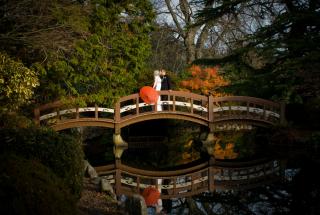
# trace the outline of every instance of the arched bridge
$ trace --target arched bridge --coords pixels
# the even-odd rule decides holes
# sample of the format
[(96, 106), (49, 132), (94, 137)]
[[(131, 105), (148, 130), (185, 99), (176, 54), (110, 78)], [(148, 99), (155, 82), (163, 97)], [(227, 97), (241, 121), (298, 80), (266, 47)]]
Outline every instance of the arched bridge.
[(242, 96), (238, 96), (218, 97), (198, 95), (193, 93), (177, 91), (159, 91), (160, 95), (166, 95), (168, 99), (159, 103), (163, 106), (163, 111), (157, 111), (157, 105), (149, 105), (143, 102), (138, 94), (134, 94), (120, 98), (116, 103), (114, 107), (101, 107), (97, 106), (68, 108), (60, 102), (56, 102), (44, 105), (39, 107), (34, 110), (36, 122), (50, 126), (57, 131), (69, 128), (87, 126), (95, 126), (106, 127), (115, 129), (116, 133), (120, 133), (121, 128), (132, 124), (147, 120), (158, 119), (177, 119), (184, 120), (207, 126), (212, 130), (224, 129), (224, 126), (229, 123), (238, 123), (262, 126), (264, 127), (284, 122), (284, 106), (279, 103), (257, 98)]
[(95, 168), (99, 175), (114, 186), (117, 195), (123, 194), (128, 195), (132, 195), (138, 193), (142, 193), (143, 189), (149, 186), (156, 187), (161, 190), (161, 199), (167, 199), (191, 196), (208, 191), (212, 192), (218, 190), (238, 190), (249, 189), (281, 179), (283, 177), (285, 161), (277, 160), (266, 160), (262, 159), (248, 162), (227, 162), (215, 161), (214, 163), (206, 162), (189, 168), (172, 171), (154, 171), (138, 169), (121, 164), (121, 160), (117, 160), (115, 164), (97, 167)]
[[(202, 192), (224, 189), (244, 189), (264, 184), (279, 178), (283, 172), (279, 160), (252, 162), (239, 164), (218, 162), (207, 162), (190, 168), (173, 171), (149, 171), (134, 168), (121, 164), (121, 155), (128, 145), (121, 137), (121, 128), (129, 125), (147, 120), (158, 119), (176, 119), (189, 121), (208, 126), (211, 132), (226, 129), (225, 125), (236, 124), (241, 124), (261, 126), (265, 127), (284, 123), (284, 105), (270, 101), (258, 98), (239, 96), (218, 97), (198, 95), (193, 93), (174, 91), (159, 91), (160, 95), (166, 95), (168, 99), (160, 102), (163, 107), (161, 111), (156, 110), (158, 105), (149, 105), (143, 102), (137, 93), (120, 98), (113, 107), (100, 107), (96, 105), (89, 107), (68, 107), (61, 102), (46, 104), (35, 109), (35, 119), (38, 124), (50, 126), (57, 131), (75, 127), (92, 126), (113, 128), (115, 131), (113, 137), (114, 144), (115, 164), (96, 168), (99, 174), (115, 186), (117, 195), (122, 194), (130, 195), (141, 192), (146, 186), (155, 186), (162, 190), (161, 198), (164, 199), (195, 195)], [(208, 148), (213, 145), (210, 134), (204, 144)]]

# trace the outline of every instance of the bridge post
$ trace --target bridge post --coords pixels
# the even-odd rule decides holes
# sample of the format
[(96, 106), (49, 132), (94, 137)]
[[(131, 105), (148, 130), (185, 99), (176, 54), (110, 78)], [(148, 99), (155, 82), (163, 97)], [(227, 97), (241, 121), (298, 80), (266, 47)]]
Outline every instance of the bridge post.
[(120, 108), (120, 101), (117, 101), (115, 105), (114, 112), (114, 116), (115, 128), (114, 126), (115, 130), (115, 134), (120, 134), (121, 130), (119, 125), (120, 119), (121, 121)]
[(214, 132), (213, 131), (214, 114), (213, 109), (214, 97), (210, 94), (208, 97), (208, 119), (210, 132)]
[(115, 191), (117, 196), (118, 196), (122, 193), (120, 192), (121, 186), (121, 170), (120, 168), (121, 164), (121, 156), (124, 150), (127, 149), (128, 144), (122, 139), (121, 134), (121, 129), (119, 125), (120, 119), (121, 119), (120, 110), (120, 101), (117, 101), (115, 105), (114, 112), (114, 120), (115, 124), (113, 137), (114, 148), (113, 149), (115, 157)]
[(215, 159), (213, 155), (211, 155), (209, 160), (208, 163), (208, 188), (209, 192), (213, 192), (215, 190), (214, 185), (215, 187), (214, 182), (214, 171)]
[(121, 187), (121, 171), (120, 173), (121, 169), (120, 171), (121, 160), (117, 158), (115, 160), (115, 192), (118, 197), (121, 193), (120, 191)]
[(114, 123), (115, 121), (114, 128), (113, 140), (114, 146), (113, 150), (116, 159), (120, 159), (123, 152), (125, 150), (128, 148), (128, 143), (122, 139), (121, 134), (121, 129), (119, 124), (121, 115), (120, 114), (120, 101), (117, 101), (115, 105), (114, 114)]

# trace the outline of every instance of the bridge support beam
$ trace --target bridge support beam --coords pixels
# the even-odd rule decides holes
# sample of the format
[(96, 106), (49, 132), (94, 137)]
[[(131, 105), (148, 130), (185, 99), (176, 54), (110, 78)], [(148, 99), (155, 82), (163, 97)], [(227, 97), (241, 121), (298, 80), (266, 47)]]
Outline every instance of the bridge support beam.
[(119, 197), (121, 192), (120, 193), (121, 183), (121, 174), (120, 170), (121, 160), (117, 158), (115, 160), (115, 192), (117, 196), (118, 197)]
[(214, 175), (214, 168), (211, 164), (210, 166), (210, 161), (209, 161), (208, 176), (208, 190), (209, 192), (213, 192), (215, 191), (214, 180), (215, 182)]

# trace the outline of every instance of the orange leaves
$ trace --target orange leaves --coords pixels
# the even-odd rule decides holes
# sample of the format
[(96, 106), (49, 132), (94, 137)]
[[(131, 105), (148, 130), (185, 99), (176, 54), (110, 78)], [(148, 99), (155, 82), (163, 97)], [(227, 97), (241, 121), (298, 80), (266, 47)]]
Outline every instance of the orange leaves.
[(234, 159), (238, 157), (238, 153), (234, 152), (234, 143), (227, 143), (225, 147), (226, 148), (222, 148), (222, 146), (218, 143), (216, 143), (214, 147), (214, 149), (213, 154), (215, 158), (220, 159)]
[(201, 68), (198, 66), (193, 66), (188, 70), (192, 72), (191, 73), (193, 77), (197, 76), (197, 74), (201, 73)]
[(190, 67), (188, 71), (191, 75), (190, 79), (182, 80), (179, 85), (182, 89), (180, 90), (186, 90), (191, 91), (196, 93), (200, 93), (205, 95), (209, 95), (210, 93), (214, 96), (221, 96), (222, 94), (217, 91), (220, 87), (229, 85), (229, 82), (224, 79), (223, 77), (218, 74), (218, 66), (214, 67), (202, 68), (199, 66), (195, 66), (195, 65), (191, 67)]

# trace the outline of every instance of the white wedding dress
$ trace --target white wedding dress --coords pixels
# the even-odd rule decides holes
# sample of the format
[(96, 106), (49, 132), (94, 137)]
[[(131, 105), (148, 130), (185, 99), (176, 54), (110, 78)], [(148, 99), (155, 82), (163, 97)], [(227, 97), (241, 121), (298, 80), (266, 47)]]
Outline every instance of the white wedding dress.
[[(155, 76), (154, 82), (154, 86), (153, 87), (156, 91), (160, 91), (161, 89), (161, 79), (159, 75)], [(157, 111), (162, 111), (162, 105), (160, 104), (161, 98), (161, 96), (158, 97), (157, 106)]]

